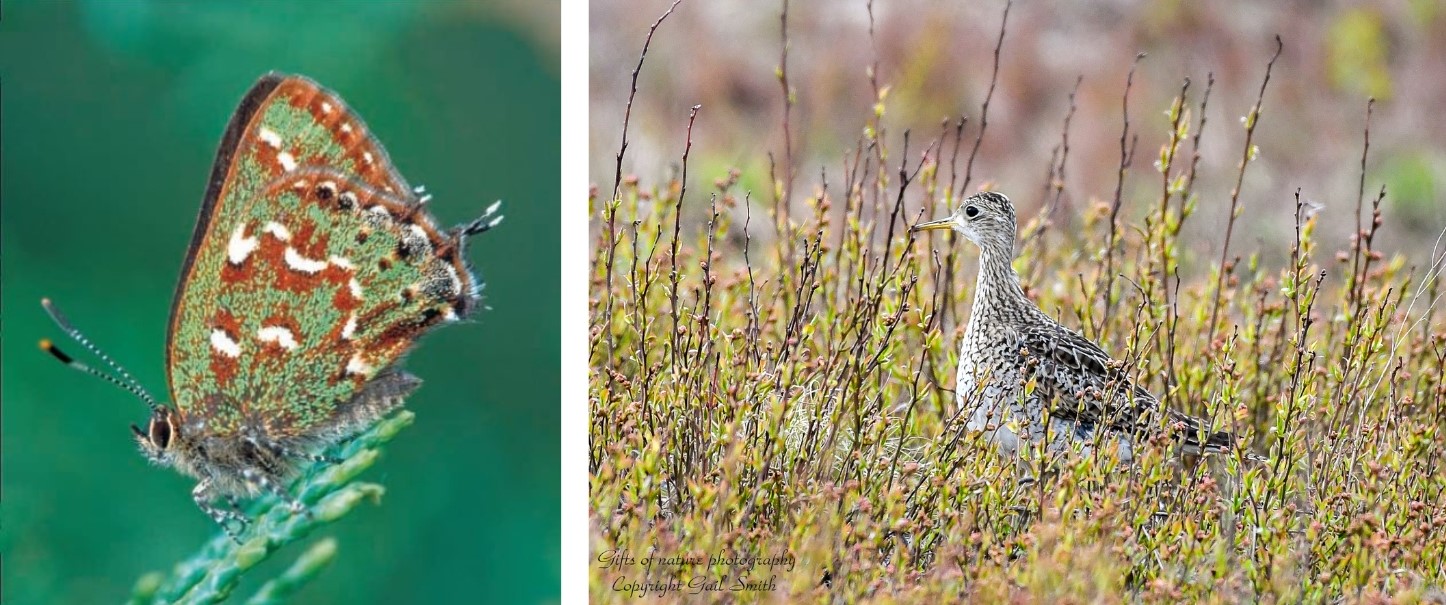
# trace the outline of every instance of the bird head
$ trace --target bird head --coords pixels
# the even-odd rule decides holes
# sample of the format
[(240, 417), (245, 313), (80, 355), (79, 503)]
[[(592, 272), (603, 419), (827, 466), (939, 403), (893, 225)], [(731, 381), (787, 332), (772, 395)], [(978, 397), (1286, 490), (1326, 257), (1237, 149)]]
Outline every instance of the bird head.
[(997, 192), (987, 191), (968, 196), (949, 217), (915, 225), (911, 230), (915, 232), (937, 229), (950, 229), (959, 233), (981, 248), (1011, 256), (1017, 229), (1014, 206), (1006, 196)]

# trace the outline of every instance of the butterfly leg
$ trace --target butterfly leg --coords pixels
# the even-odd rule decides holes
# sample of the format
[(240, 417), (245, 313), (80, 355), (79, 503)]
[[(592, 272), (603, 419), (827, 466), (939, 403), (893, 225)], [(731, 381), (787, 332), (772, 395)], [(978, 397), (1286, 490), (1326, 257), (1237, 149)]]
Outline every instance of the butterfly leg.
[[(193, 499), (199, 508), (209, 516), (234, 540), (239, 543), (241, 533), (245, 531), (249, 521), (236, 505), (233, 497), (227, 495), (227, 500), (232, 503), (234, 510), (226, 510), (212, 504), (211, 483), (210, 479), (203, 479), (192, 491)], [(240, 529), (233, 530), (228, 521), (236, 521)]]
[(299, 459), (335, 464), (342, 462), (342, 459), (328, 456), (323, 454), (300, 451), (268, 439), (258, 439), (253, 436), (247, 436), (246, 440), (259, 449), (263, 448), (284, 458)]
[(271, 447), (276, 451), (289, 458), (305, 459), (315, 462), (331, 464), (338, 464), (344, 461), (343, 459), (326, 455), (322, 453), (312, 453), (299, 451), (274, 443)]
[(237, 498), (232, 495), (228, 495), (224, 498), (232, 510), (228, 515), (234, 518), (239, 518), (245, 520), (244, 512)]
[(248, 468), (241, 471), (245, 480), (267, 492), (271, 493), (287, 504), (293, 513), (303, 513), (310, 514), (301, 501), (295, 498), (279, 483), (271, 478), (268, 474), (253, 468)]

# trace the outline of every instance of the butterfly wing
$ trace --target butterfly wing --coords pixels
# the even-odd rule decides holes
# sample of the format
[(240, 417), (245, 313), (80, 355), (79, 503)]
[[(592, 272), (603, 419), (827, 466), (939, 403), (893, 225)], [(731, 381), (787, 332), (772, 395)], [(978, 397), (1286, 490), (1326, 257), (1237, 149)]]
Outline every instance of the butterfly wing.
[(167, 364), (172, 397), (183, 416), (199, 412), (209, 435), (228, 435), (251, 427), (273, 437), (300, 436), (329, 431), (348, 418), (345, 407), (365, 398), (373, 380), (390, 393), (404, 381), (389, 369), (422, 333), (439, 323), (465, 316), (475, 300), (477, 283), (462, 259), (463, 233), (439, 230), (358, 117), (334, 94), (302, 77), (267, 75), (246, 95), (226, 130), (173, 303), (167, 347)]

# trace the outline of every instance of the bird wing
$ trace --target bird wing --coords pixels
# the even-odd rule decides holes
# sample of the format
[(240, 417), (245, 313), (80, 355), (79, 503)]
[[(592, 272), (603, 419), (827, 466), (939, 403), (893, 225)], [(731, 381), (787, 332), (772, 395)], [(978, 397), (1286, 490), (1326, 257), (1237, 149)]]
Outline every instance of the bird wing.
[[(1116, 431), (1136, 436), (1148, 433), (1157, 420), (1155, 415), (1163, 409), (1154, 395), (1135, 384), (1126, 371), (1126, 364), (1115, 360), (1095, 343), (1062, 326), (1052, 323), (1032, 326), (1022, 331), (1020, 352), (1026, 365), (1036, 365), (1034, 375), (1039, 393), (1055, 403), (1050, 412), (1057, 417), (1072, 419), (1076, 422), (1107, 426)], [(1223, 432), (1210, 433), (1207, 421), (1165, 408), (1174, 435), (1189, 447), (1200, 448), (1201, 436), (1205, 436), (1205, 449), (1228, 449), (1233, 443), (1233, 436)]]

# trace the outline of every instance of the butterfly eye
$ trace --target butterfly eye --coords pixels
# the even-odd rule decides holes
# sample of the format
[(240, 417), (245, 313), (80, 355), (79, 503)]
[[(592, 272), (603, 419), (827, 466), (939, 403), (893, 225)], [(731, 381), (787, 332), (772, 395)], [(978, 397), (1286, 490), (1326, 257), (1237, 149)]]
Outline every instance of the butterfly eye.
[(970, 205), (965, 208), (965, 213), (967, 217), (972, 218), (976, 217), (979, 213), (978, 207)]
[(172, 431), (169, 418), (158, 416), (153, 416), (150, 421), (148, 428), (150, 442), (159, 449), (163, 450), (167, 448), (171, 439)]

